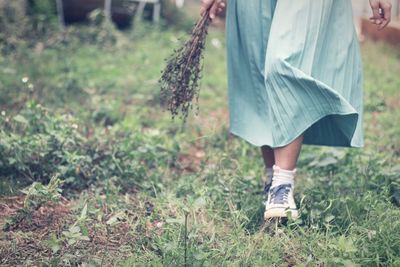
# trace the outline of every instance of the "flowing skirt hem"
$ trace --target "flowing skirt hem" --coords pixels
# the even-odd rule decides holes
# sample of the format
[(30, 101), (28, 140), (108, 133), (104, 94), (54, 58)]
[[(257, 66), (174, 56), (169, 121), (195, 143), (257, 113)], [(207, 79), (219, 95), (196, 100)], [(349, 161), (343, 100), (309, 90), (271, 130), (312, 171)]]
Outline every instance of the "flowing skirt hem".
[[(329, 112), (321, 114), (314, 119), (309, 121), (309, 123), (303, 125), (303, 127), (299, 127), (295, 130), (291, 136), (274, 144), (271, 140), (257, 140), (235, 128), (231, 123), (229, 130), (232, 134), (243, 139), (249, 143), (257, 147), (266, 146), (273, 148), (283, 147), (291, 143), (298, 137), (303, 133), (305, 133), (311, 126), (327, 116), (335, 115), (344, 116), (351, 116), (356, 124), (359, 114), (356, 112), (337, 112), (333, 113)], [(364, 143), (362, 139), (357, 142), (353, 139), (356, 128), (355, 127), (350, 136), (345, 142), (338, 143), (340, 142), (330, 140), (332, 142), (327, 142), (328, 140), (317, 140), (310, 138), (304, 138), (303, 143), (305, 145), (314, 145), (336, 147), (343, 147), (360, 148), (364, 147)]]

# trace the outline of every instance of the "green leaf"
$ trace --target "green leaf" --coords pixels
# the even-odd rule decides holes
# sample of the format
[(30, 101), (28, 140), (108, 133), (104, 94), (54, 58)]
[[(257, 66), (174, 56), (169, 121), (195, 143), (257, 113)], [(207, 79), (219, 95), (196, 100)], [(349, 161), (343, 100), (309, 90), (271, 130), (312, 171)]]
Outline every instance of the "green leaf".
[(68, 243), (67, 241), (68, 245), (72, 245), (76, 243), (77, 240), (75, 239), (68, 239)]
[(59, 240), (58, 240), (56, 235), (53, 232), (50, 237), (47, 241), (48, 246), (51, 248), (52, 252), (53, 253), (57, 253), (60, 249)]
[(89, 232), (88, 228), (82, 225), (80, 226), (81, 232), (84, 236), (89, 236)]
[(193, 206), (195, 209), (203, 207), (206, 205), (206, 201), (204, 197), (200, 197), (196, 199), (193, 205)]
[(332, 157), (328, 156), (330, 157), (327, 157), (321, 160), (314, 165), (317, 167), (324, 167), (335, 164), (339, 161), (336, 158)]
[(55, 244), (52, 246), (51, 247), (53, 253), (57, 253), (60, 249), (60, 246), (57, 244)]
[(86, 203), (81, 212), (80, 218), (86, 218), (87, 212), (87, 203)]
[(331, 214), (331, 215), (326, 216), (324, 220), (325, 220), (326, 223), (328, 223), (332, 221), (335, 217), (335, 216)]
[(16, 115), (14, 118), (14, 120), (20, 123), (25, 124), (29, 124), (28, 120), (24, 117), (21, 115)]
[(106, 224), (112, 225), (118, 223), (122, 220), (124, 219), (125, 215), (126, 214), (122, 211), (120, 212), (119, 212), (113, 215), (107, 220)]
[(69, 229), (70, 232), (72, 233), (76, 233), (80, 232), (80, 227), (78, 226), (71, 226)]
[(86, 236), (83, 235), (78, 238), (81, 240), (86, 241), (90, 241), (90, 238), (87, 236)]
[(347, 238), (343, 235), (339, 237), (338, 244), (339, 249), (344, 252), (348, 253), (352, 253), (357, 251), (357, 250), (352, 240), (353, 239)]
[(203, 260), (207, 258), (208, 256), (208, 254), (204, 252), (200, 251), (196, 253), (193, 254), (195, 255), (193, 255), (196, 260)]
[(347, 259), (348, 260), (343, 260), (342, 262), (345, 267), (355, 267), (360, 266), (356, 264), (352, 261)]
[(166, 221), (168, 223), (173, 223), (184, 224), (184, 219), (182, 218), (178, 218), (180, 219), (176, 218), (167, 218)]
[(109, 217), (111, 218), (107, 220), (106, 224), (111, 225), (113, 225), (118, 222), (118, 216), (114, 215), (111, 217)]

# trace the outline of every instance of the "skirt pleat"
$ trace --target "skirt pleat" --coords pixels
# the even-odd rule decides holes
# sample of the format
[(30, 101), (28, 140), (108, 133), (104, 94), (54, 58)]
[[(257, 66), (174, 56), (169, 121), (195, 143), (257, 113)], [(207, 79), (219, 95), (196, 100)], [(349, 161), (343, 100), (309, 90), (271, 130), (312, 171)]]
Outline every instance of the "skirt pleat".
[(351, 3), (349, 0), (303, 0), (299, 1), (285, 0), (228, 0), (226, 29), (227, 45), (228, 89), (230, 120), (230, 131), (257, 146), (267, 145), (271, 147), (279, 147), (287, 145), (304, 132), (304, 144), (352, 147), (363, 147), (362, 114), (363, 103), (362, 66), (359, 44), (353, 23)]

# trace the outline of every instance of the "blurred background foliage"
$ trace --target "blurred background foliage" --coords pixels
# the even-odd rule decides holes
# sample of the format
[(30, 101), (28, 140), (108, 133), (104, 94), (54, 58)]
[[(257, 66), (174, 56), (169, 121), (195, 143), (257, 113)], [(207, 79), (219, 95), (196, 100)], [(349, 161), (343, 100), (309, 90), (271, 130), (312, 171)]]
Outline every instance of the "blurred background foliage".
[[(59, 22), (55, 0), (20, 0), (10, 1), (2, 0), (0, 3), (0, 40), (3, 52), (13, 51), (18, 46), (31, 46), (35, 44), (39, 41), (46, 41), (52, 45), (69, 38), (57, 38), (56, 34), (60, 34), (59, 29)], [(85, 1), (79, 2), (75, 1), (74, 5), (71, 5), (72, 10), (77, 9), (81, 9), (81, 16), (76, 19), (71, 19), (72, 26), (67, 29), (67, 32), (74, 31), (76, 27), (73, 22), (83, 24), (79, 26), (84, 33), (78, 34), (81, 40), (96, 43), (102, 43), (107, 40), (107, 37), (112, 38), (113, 27), (118, 26), (118, 17), (116, 21), (117, 24), (104, 29), (100, 26), (104, 26), (106, 19), (103, 8), (105, 1), (95, 1), (85, 9)], [(177, 30), (189, 31), (195, 20), (194, 18), (190, 18), (180, 9), (169, 0), (161, 0), (161, 21), (159, 26), (162, 29), (173, 28)], [(113, 5), (120, 9), (124, 10), (124, 15), (129, 18), (126, 23), (122, 22), (121, 28), (134, 28), (133, 22), (137, 3), (124, 0), (119, 1), (113, 1)], [(138, 20), (151, 21), (154, 6), (150, 4), (146, 4), (143, 17)], [(93, 28), (84, 30), (84, 25), (89, 26), (98, 26), (96, 29), (99, 33), (95, 32)], [(65, 21), (68, 25), (68, 10), (64, 10)], [(103, 39), (92, 38), (95, 35), (101, 35)], [(108, 33), (101, 33), (105, 29)], [(125, 2), (129, 2), (129, 8)]]

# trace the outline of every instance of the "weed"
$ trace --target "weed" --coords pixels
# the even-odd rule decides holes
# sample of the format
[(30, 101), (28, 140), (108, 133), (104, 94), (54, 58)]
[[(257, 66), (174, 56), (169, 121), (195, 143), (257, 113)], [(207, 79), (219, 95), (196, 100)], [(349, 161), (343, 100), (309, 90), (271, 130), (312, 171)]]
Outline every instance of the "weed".
[(10, 217), (3, 227), (3, 231), (9, 231), (18, 227), (18, 225), (23, 221), (27, 221), (29, 224), (33, 212), (37, 210), (44, 205), (50, 203), (57, 203), (61, 196), (61, 191), (60, 186), (62, 182), (58, 177), (54, 176), (49, 181), (48, 185), (44, 186), (43, 184), (36, 182), (32, 183), (28, 188), (21, 191), (26, 195), (24, 201), (23, 208), (17, 210), (16, 214)]

